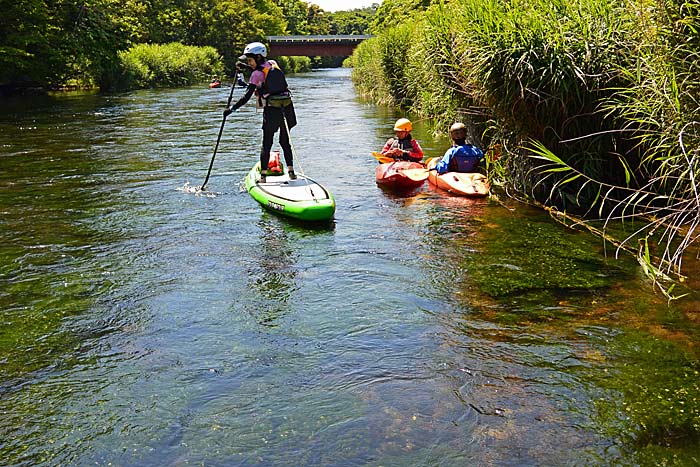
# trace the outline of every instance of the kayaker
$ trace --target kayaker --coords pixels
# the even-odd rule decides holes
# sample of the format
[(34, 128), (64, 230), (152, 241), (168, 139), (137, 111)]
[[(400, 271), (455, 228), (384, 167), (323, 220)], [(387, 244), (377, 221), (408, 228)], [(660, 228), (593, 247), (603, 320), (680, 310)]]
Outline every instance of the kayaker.
[(257, 97), (257, 106), (263, 108), (263, 137), (260, 155), (261, 177), (260, 182), (264, 183), (273, 142), (274, 134), (279, 130), (279, 143), (282, 148), (289, 178), (296, 179), (293, 164), (293, 155), (288, 130), (296, 126), (297, 121), (289, 89), (284, 74), (275, 61), (267, 59), (267, 49), (265, 45), (259, 42), (254, 42), (247, 45), (239, 59), (245, 62), (253, 70), (249, 79), (246, 92), (236, 103), (224, 111), (224, 117), (237, 110), (248, 102), (254, 93)]
[(214, 87), (219, 86), (221, 85), (221, 81), (219, 80), (218, 76), (214, 76), (210, 84), (210, 87)]
[(247, 88), (248, 84), (248, 83), (245, 82), (244, 78), (243, 73), (239, 72), (237, 74), (237, 84), (242, 87)]
[(390, 138), (385, 144), (381, 152), (382, 155), (391, 157), (396, 160), (400, 160), (416, 162), (421, 162), (424, 155), (423, 151), (418, 142), (411, 137), (412, 123), (407, 118), (401, 118), (396, 121), (394, 128), (396, 138)]
[(466, 144), (466, 127), (462, 122), (456, 122), (449, 128), (450, 136), (453, 142), (453, 146), (447, 150), (442, 159), (436, 164), (435, 169), (439, 174), (443, 174), (447, 172), (455, 172), (470, 173), (477, 172), (480, 164), (484, 157), (483, 151), (479, 148), (471, 144)]

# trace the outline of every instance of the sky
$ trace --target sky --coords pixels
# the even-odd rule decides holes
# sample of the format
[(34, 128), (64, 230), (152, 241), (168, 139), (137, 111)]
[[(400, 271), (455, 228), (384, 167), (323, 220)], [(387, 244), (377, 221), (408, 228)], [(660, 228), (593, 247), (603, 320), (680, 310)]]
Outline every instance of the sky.
[(332, 12), (342, 10), (349, 10), (371, 6), (374, 3), (381, 4), (383, 0), (304, 0), (308, 3), (312, 3), (317, 5), (326, 11)]

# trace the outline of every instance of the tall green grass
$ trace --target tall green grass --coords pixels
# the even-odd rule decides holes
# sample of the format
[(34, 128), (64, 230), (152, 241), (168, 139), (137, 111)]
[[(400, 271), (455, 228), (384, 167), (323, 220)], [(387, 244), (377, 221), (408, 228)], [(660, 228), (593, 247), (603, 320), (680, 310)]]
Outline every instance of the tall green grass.
[(119, 53), (120, 67), (109, 76), (103, 78), (102, 88), (108, 88), (127, 89), (189, 85), (208, 80), (212, 75), (223, 74), (224, 68), (221, 57), (213, 47), (203, 47), (187, 46), (177, 43), (167, 44), (139, 44)]
[(412, 28), (408, 24), (398, 28), (388, 29), (375, 39), (364, 41), (358, 45), (353, 54), (353, 67), (352, 78), (362, 93), (375, 101), (382, 104), (403, 105), (409, 104), (404, 83), (405, 79), (404, 72), (409, 65), (407, 55)]
[(684, 251), (696, 240), (700, 219), (700, 195), (697, 190), (700, 125), (697, 120), (700, 97), (700, 6), (688, 0), (656, 2), (649, 0), (453, 0), (434, 5), (409, 25), (398, 25), (361, 44), (353, 56), (353, 78), (359, 90), (380, 102), (400, 104), (421, 115), (434, 118), (441, 129), (456, 119), (471, 122), (483, 147), (500, 147), (501, 159), (489, 158), (490, 177), (499, 179), (509, 194), (525, 200), (531, 199), (588, 218), (637, 221), (628, 240), (656, 235), (655, 243), (662, 243), (660, 264), (679, 266)]
[[(187, 46), (177, 43), (167, 44), (140, 44), (119, 53), (119, 66), (103, 76), (101, 87), (105, 90), (114, 89), (134, 89), (143, 88), (184, 86), (207, 81), (214, 75), (225, 75), (225, 68), (222, 58), (214, 48), (207, 46), (203, 47)], [(311, 70), (311, 60), (307, 57), (276, 57), (277, 62), (286, 73), (293, 73)]]
[(628, 218), (633, 215), (643, 221), (630, 240), (640, 236), (653, 239), (654, 243), (662, 245), (661, 253), (663, 272), (680, 271), (685, 250), (698, 239), (700, 223), (700, 194), (697, 189), (700, 176), (700, 55), (700, 7), (697, 2), (671, 0), (638, 10), (638, 15), (654, 26), (637, 43), (637, 55), (629, 66), (621, 69), (622, 84), (605, 107), (610, 114), (616, 116), (616, 123), (629, 134), (640, 155), (640, 165), (635, 175), (639, 177), (639, 190), (627, 193), (625, 198), (617, 204), (609, 218)]
[(309, 57), (299, 56), (283, 56), (275, 58), (282, 70), (287, 74), (292, 73), (305, 72), (311, 70), (312, 61)]

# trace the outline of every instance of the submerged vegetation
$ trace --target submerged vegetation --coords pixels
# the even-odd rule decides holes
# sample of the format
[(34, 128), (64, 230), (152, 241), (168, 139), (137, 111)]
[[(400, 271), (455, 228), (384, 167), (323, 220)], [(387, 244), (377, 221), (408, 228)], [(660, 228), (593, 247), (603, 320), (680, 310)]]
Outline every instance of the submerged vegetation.
[[(489, 177), (511, 197), (546, 209), (558, 220), (575, 227), (583, 227), (603, 237), (607, 243), (634, 253), (646, 273), (659, 282), (682, 278), (681, 267), (692, 251), (700, 225), (700, 194), (698, 188), (700, 145), (700, 59), (700, 12), (696, 3), (683, 1), (573, 0), (569, 1), (435, 0), (422, 2), (407, 10), (405, 0), (385, 0), (377, 14), (394, 20), (375, 19), (375, 38), (361, 43), (352, 57), (353, 79), (359, 91), (379, 103), (394, 105), (435, 122), (437, 132), (445, 131), (455, 119), (472, 123), (471, 141), (486, 148)], [(697, 442), (700, 438), (700, 398), (697, 327), (681, 315), (678, 321), (648, 325), (623, 322), (636, 311), (632, 297), (622, 299), (623, 315), (610, 316), (610, 310), (596, 308), (594, 295), (581, 308), (591, 322), (598, 316), (607, 330), (611, 318), (622, 320), (603, 340), (617, 350), (613, 363), (594, 362), (589, 377), (601, 392), (595, 404), (600, 422), (620, 444), (614, 448), (632, 452), (642, 465), (687, 465), (698, 460)], [(520, 305), (508, 313), (509, 297), (551, 293), (571, 287), (591, 294), (614, 288), (615, 269), (592, 254), (571, 249), (565, 244), (542, 245), (556, 237), (533, 227), (532, 241), (519, 249), (501, 240), (505, 253), (485, 245), (469, 278), (498, 305), (486, 307), (492, 319), (536, 323), (571, 319), (578, 313)], [(662, 290), (671, 299), (673, 286), (663, 282)], [(684, 326), (694, 329), (686, 336), (679, 332)], [(519, 263), (507, 258), (530, 258)]]
[(614, 241), (616, 245), (634, 250), (653, 276), (680, 274), (683, 258), (697, 238), (700, 221), (700, 196), (697, 192), (699, 137), (697, 116), (700, 81), (698, 53), (700, 49), (698, 5), (679, 0), (661, 2), (616, 0), (530, 1), (480, 0), (424, 1), (405, 14), (402, 21), (382, 21), (382, 17), (402, 18), (403, 0), (385, 0), (375, 22), (377, 37), (361, 44), (352, 56), (353, 78), (360, 91), (378, 102), (397, 104), (421, 116), (434, 119), (440, 132), (457, 118), (473, 123), (473, 141), (488, 148), (489, 176), (503, 186), (507, 194), (525, 201), (543, 204), (584, 225), (590, 221), (603, 222), (602, 233), (607, 237), (610, 221), (624, 221), (627, 231)]
[[(655, 465), (690, 465), (700, 458), (698, 443), (700, 439), (700, 363), (676, 344), (638, 332), (629, 331), (612, 339), (612, 349), (615, 359), (619, 359), (625, 363), (591, 374), (591, 378), (612, 394), (596, 400), (596, 408), (604, 426), (610, 427), (612, 436), (623, 436), (622, 442), (636, 450), (642, 458), (665, 459), (664, 463)], [(679, 455), (671, 449), (678, 446), (688, 446), (693, 448)]]

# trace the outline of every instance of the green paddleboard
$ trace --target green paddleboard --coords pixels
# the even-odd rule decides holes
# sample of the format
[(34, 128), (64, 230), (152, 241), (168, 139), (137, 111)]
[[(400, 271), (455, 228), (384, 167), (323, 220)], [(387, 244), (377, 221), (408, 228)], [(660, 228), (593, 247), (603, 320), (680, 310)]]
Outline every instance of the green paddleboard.
[(248, 174), (245, 179), (246, 189), (251, 196), (266, 209), (291, 218), (312, 222), (327, 221), (333, 217), (335, 210), (335, 201), (331, 193), (318, 183), (304, 175), (299, 174), (295, 180), (290, 180), (286, 172), (278, 175), (267, 175), (265, 183), (260, 183), (260, 163), (257, 163)]

